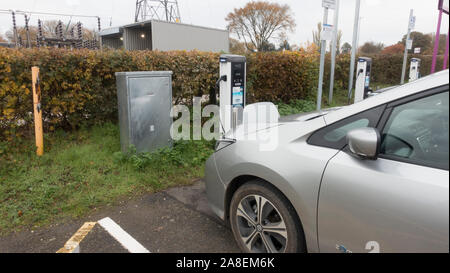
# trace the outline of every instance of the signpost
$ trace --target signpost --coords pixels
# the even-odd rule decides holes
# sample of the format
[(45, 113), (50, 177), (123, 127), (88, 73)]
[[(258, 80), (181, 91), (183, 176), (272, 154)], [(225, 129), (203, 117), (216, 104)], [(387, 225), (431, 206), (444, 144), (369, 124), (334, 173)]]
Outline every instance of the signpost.
[(332, 50), (331, 63), (331, 68), (330, 83), (329, 98), (329, 102), (330, 104), (333, 100), (334, 86), (335, 68), (336, 62), (337, 40), (338, 32), (339, 12), (340, 2), (337, 0), (336, 3), (334, 15), (334, 34), (332, 43), (332, 47), (331, 52)]
[[(320, 62), (319, 81), (318, 85), (317, 106), (317, 110), (320, 111), (322, 107), (323, 82), (324, 75), (325, 61), (326, 49), (327, 41), (330, 37), (330, 31), (332, 31), (332, 26), (328, 25), (328, 13), (329, 9), (334, 9), (336, 6), (336, 0), (322, 0), (322, 6), (324, 7), (323, 28), (321, 36), (321, 53)], [(332, 39), (332, 33), (331, 36)]]
[(416, 19), (414, 15), (414, 11), (411, 8), (410, 12), (410, 16), (409, 19), (407, 36), (406, 40), (406, 44), (404, 54), (404, 58), (403, 62), (402, 73), (401, 84), (403, 85), (405, 82), (406, 68), (407, 64), (408, 50), (411, 50), (413, 45), (413, 41), (410, 39), (411, 35), (411, 31), (415, 28)]
[(355, 68), (356, 54), (356, 52), (358, 44), (359, 28), (360, 12), (361, 0), (356, 0), (355, 18), (354, 23), (354, 28), (353, 39), (351, 57), (350, 70), (349, 85), (348, 94), (348, 98), (349, 104), (351, 100), (353, 95), (353, 84)]

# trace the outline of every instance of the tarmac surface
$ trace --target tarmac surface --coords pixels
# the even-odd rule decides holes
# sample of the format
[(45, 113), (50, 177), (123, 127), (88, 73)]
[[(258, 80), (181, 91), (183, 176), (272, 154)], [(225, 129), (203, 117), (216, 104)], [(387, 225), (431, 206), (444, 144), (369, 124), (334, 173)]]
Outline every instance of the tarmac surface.
[[(131, 200), (115, 207), (107, 208), (82, 220), (56, 224), (44, 229), (20, 232), (0, 238), (0, 253), (54, 253), (62, 248), (65, 244), (85, 222), (95, 222), (107, 217), (111, 218), (116, 223), (127, 233), (149, 251), (153, 253), (235, 253), (240, 252), (230, 230), (212, 212), (208, 206), (205, 194), (205, 188), (203, 182), (199, 181), (193, 187), (174, 188), (163, 192), (145, 196), (136, 200)], [(81, 243), (80, 248), (80, 253), (128, 253), (129, 251), (124, 247), (102, 227), (98, 223)]]

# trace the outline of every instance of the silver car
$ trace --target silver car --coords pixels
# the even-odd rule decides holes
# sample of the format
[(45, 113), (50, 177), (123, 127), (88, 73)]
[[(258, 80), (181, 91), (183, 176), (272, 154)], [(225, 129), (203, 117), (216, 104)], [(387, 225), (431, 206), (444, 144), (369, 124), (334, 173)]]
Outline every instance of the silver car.
[[(205, 176), (208, 200), (214, 212), (231, 226), (235, 238), (242, 251), (251, 253), (330, 252), (356, 253), (383, 252), (449, 252), (449, 71), (447, 70), (393, 89), (351, 106), (282, 119), (278, 124), (267, 124), (266, 128), (229, 136), (218, 142), (215, 154), (207, 161)], [(277, 131), (277, 146), (271, 150), (261, 150), (261, 142), (251, 136), (263, 132), (268, 134)]]

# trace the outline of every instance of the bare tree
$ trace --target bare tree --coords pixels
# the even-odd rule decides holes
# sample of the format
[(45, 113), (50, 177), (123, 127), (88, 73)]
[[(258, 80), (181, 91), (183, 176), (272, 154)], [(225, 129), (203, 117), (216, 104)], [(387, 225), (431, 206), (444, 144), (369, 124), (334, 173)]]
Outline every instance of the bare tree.
[(321, 39), (322, 27), (322, 23), (319, 22), (317, 25), (317, 29), (315, 30), (313, 30), (313, 42), (316, 46), (320, 48), (321, 46)]
[(244, 8), (236, 9), (224, 19), (229, 23), (228, 28), (231, 32), (236, 34), (239, 39), (243, 39), (247, 49), (253, 47), (260, 51), (264, 50), (270, 42), (270, 39), (288, 32), (293, 32), (296, 25), (290, 7), (287, 5), (283, 5), (261, 1), (259, 2), (249, 2)]
[[(337, 33), (336, 48), (336, 53), (337, 55), (341, 54), (341, 43), (343, 35), (342, 29), (341, 31), (340, 29)], [(330, 43), (330, 52), (332, 49), (332, 43)]]

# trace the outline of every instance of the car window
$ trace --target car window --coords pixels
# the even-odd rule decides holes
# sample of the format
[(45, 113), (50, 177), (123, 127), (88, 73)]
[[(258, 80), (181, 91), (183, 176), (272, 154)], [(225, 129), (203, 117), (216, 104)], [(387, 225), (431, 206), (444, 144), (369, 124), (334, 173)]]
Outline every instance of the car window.
[(449, 170), (449, 91), (420, 99), (401, 105), (394, 108), (382, 134), (382, 139), (381, 154), (392, 158), (416, 164)]
[(349, 132), (355, 129), (370, 127), (376, 127), (384, 110), (387, 107), (384, 105), (360, 113), (337, 122), (319, 130), (314, 133), (308, 140), (308, 144), (312, 145), (319, 146), (341, 150), (347, 145), (346, 137)]
[(338, 142), (345, 138), (348, 133), (349, 132), (355, 129), (364, 128), (368, 127), (370, 123), (368, 119), (365, 118), (361, 119), (343, 126), (331, 131), (325, 135), (324, 139), (330, 142)]

